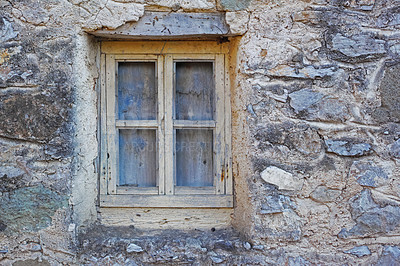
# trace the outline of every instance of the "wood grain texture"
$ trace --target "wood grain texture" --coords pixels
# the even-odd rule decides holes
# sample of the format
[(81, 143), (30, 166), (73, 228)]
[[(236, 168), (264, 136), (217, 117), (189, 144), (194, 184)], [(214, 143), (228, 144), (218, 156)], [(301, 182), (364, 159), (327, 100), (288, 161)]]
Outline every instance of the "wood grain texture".
[(165, 88), (165, 143), (165, 194), (170, 195), (174, 194), (174, 169), (175, 165), (174, 160), (174, 134), (175, 132), (173, 126), (173, 69), (173, 59), (172, 55), (165, 55), (165, 78), (164, 82)]
[(136, 38), (163, 37), (178, 38), (194, 36), (217, 36), (217, 37), (229, 34), (229, 27), (226, 23), (224, 13), (193, 13), (159, 12), (151, 12), (147, 11), (137, 22), (130, 22), (123, 25), (114, 30), (101, 29), (90, 33), (96, 36), (116, 38)]
[(157, 102), (158, 110), (158, 119), (157, 123), (158, 123), (157, 133), (158, 155), (158, 184), (159, 194), (161, 195), (165, 194), (165, 121), (164, 94), (165, 96), (164, 87), (164, 57), (160, 55), (157, 58), (157, 77), (158, 97)]
[(107, 170), (108, 171), (107, 176), (108, 176), (107, 185), (108, 189), (107, 190), (108, 194), (115, 194), (118, 175), (118, 155), (117, 151), (118, 133), (115, 126), (116, 117), (116, 90), (115, 86), (116, 68), (116, 63), (114, 55), (106, 55), (106, 111), (107, 145), (107, 155), (108, 159)]
[(215, 128), (216, 124), (216, 122), (212, 120), (174, 120), (174, 128)]
[(229, 52), (229, 43), (218, 43), (214, 41), (106, 41), (102, 42), (101, 49), (102, 53), (119, 55), (126, 54), (137, 54), (141, 55), (146, 54), (186, 54), (188, 59), (193, 54), (206, 54), (225, 53)]
[(116, 127), (119, 128), (155, 128), (153, 129), (157, 128), (158, 124), (157, 120), (117, 120), (116, 123)]
[(225, 89), (224, 87), (225, 95), (224, 112), (225, 116), (224, 121), (225, 145), (224, 158), (225, 168), (224, 166), (225, 174), (225, 194), (229, 195), (233, 195), (233, 182), (232, 159), (232, 135), (231, 122), (232, 118), (231, 111), (231, 91), (229, 70), (230, 64), (230, 57), (227, 55), (224, 56), (225, 62), (224, 70), (225, 78)]
[(136, 194), (141, 195), (139, 194), (146, 195), (158, 195), (158, 188), (156, 187), (141, 187), (123, 186), (119, 186), (121, 187), (117, 187), (117, 194)]
[(213, 209), (205, 209), (187, 208), (183, 209), (159, 208), (101, 208), (100, 211), (101, 223), (110, 226), (133, 226), (138, 229), (142, 229), (146, 230), (151, 229), (169, 229), (192, 230), (196, 229), (201, 230), (209, 230), (212, 228), (219, 229), (226, 228), (231, 226), (231, 216), (234, 210), (229, 208)]
[(224, 169), (225, 161), (224, 163), (225, 140), (224, 130), (225, 130), (224, 116), (225, 90), (225, 76), (224, 55), (216, 55), (215, 66), (215, 73), (216, 95), (216, 114), (215, 114), (217, 123), (216, 128), (214, 132), (214, 138), (215, 168), (214, 172), (215, 176), (216, 194), (225, 194), (225, 174)]
[(233, 206), (233, 201), (232, 196), (222, 195), (206, 195), (208, 196), (200, 195), (100, 195), (100, 202), (101, 206), (108, 207), (154, 207), (167, 208), (172, 206), (178, 208), (188, 208), (192, 207), (201, 208), (229, 208)]

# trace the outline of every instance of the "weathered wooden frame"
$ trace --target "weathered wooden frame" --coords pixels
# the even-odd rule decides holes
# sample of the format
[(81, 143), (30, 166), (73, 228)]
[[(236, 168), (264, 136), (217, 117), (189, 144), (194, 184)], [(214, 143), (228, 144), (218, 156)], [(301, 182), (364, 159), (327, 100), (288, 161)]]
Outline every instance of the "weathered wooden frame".
[[(230, 99), (229, 76), (227, 71), (229, 63), (228, 50), (228, 44), (211, 41), (134, 41), (126, 42), (108, 41), (101, 44), (101, 73), (100, 111), (102, 115), (100, 119), (101, 141), (100, 207), (124, 207), (189, 208), (228, 208), (233, 207), (233, 185), (231, 171)], [(210, 61), (214, 61), (214, 67), (216, 90), (216, 108), (215, 121), (195, 121), (173, 120), (173, 95), (174, 91), (173, 84), (174, 74), (173, 65), (174, 61)], [(127, 61), (151, 61), (156, 62), (158, 87), (158, 114), (157, 121), (149, 120), (117, 120), (115, 115), (116, 101), (116, 83), (115, 79), (117, 62), (125, 62)], [(214, 135), (214, 154), (215, 166), (214, 187), (175, 187), (174, 182), (174, 165), (166, 162), (174, 161), (173, 157), (175, 132), (176, 128), (206, 128), (213, 129)], [(119, 128), (148, 128), (157, 130), (158, 156), (158, 188), (117, 187), (118, 173), (118, 158), (117, 145)]]

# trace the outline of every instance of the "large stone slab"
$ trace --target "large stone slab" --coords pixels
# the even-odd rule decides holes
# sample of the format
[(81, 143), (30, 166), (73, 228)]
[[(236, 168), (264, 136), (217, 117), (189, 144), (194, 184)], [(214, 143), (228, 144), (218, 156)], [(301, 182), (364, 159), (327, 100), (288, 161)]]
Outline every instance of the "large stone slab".
[(388, 176), (382, 168), (376, 165), (371, 161), (363, 162), (359, 161), (355, 161), (352, 165), (349, 172), (349, 177), (355, 178), (357, 182), (362, 186), (371, 187), (378, 187), (383, 185), (388, 182)]
[(311, 65), (300, 68), (293, 67), (285, 65), (280, 65), (276, 67), (267, 71), (266, 74), (273, 77), (291, 78), (308, 79), (319, 79), (334, 76), (338, 70), (336, 66), (315, 66)]
[(358, 62), (367, 61), (378, 58), (382, 56), (386, 53), (385, 44), (386, 42), (371, 35), (365, 33), (348, 36), (341, 33), (336, 33), (328, 43), (328, 47), (333, 53), (333, 58), (341, 61), (350, 62)]
[(289, 94), (290, 101), (290, 105), (295, 111), (297, 113), (304, 111), (308, 109), (313, 105), (320, 101), (324, 96), (325, 95), (321, 93), (310, 89), (303, 89)]
[(381, 102), (381, 106), (372, 112), (372, 117), (379, 122), (385, 123), (386, 122), (394, 122), (398, 123), (400, 120), (400, 81), (399, 77), (400, 73), (400, 64), (391, 64), (387, 63), (384, 68), (384, 73), (378, 88), (379, 90)]
[(325, 139), (325, 143), (327, 147), (327, 151), (330, 152), (343, 156), (360, 156), (368, 154), (371, 150), (372, 146), (368, 143), (360, 142), (359, 140), (351, 139)]
[(381, 233), (387, 233), (392, 231), (399, 227), (400, 223), (400, 207), (397, 205), (391, 205), (381, 206), (374, 202), (371, 196), (371, 191), (366, 189), (351, 199), (350, 198), (350, 203), (352, 218), (356, 223), (350, 230), (343, 228), (338, 235), (340, 239), (355, 236), (375, 235)]
[(382, 253), (376, 265), (400, 265), (400, 251), (399, 247), (395, 246), (384, 246)]
[(12, 39), (16, 37), (19, 34), (13, 28), (12, 24), (7, 20), (4, 18), (0, 18), (0, 43), (2, 43)]
[(325, 203), (334, 201), (340, 196), (341, 192), (342, 191), (338, 190), (330, 189), (324, 186), (318, 186), (310, 195), (310, 197), (316, 201)]
[(295, 207), (294, 203), (290, 200), (290, 197), (278, 194), (272, 194), (274, 195), (269, 195), (265, 197), (265, 200), (262, 205), (260, 213), (263, 214), (272, 214), (281, 213), (285, 211), (290, 209), (295, 208)]
[(343, 252), (345, 253), (355, 255), (355, 256), (360, 257), (370, 255), (371, 253), (368, 247), (366, 246), (359, 246)]
[(293, 176), (294, 175), (275, 166), (271, 166), (267, 168), (262, 172), (261, 173), (261, 178), (266, 182), (277, 186), (281, 190), (287, 190), (292, 191), (301, 189), (303, 185), (303, 180), (297, 178)]

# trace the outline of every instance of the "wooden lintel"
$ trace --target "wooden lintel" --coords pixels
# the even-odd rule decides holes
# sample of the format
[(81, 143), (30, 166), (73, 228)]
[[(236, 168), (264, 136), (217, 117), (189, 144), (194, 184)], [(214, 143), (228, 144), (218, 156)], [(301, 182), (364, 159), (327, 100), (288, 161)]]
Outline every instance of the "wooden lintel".
[(206, 36), (211, 37), (222, 37), (230, 35), (230, 30), (225, 20), (225, 13), (192, 13), (158, 12), (145, 12), (144, 16), (135, 22), (129, 22), (113, 30), (103, 29), (88, 33), (93, 35), (105, 38), (116, 38), (120, 39), (127, 38), (153, 39), (160, 38), (166, 39), (171, 38), (181, 38)]

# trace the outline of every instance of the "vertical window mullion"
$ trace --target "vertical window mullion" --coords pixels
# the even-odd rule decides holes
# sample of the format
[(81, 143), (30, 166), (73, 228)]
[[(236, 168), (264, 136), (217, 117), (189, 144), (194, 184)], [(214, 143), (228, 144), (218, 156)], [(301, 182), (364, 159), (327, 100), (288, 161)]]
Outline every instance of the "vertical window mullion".
[(106, 73), (107, 107), (107, 115), (106, 119), (107, 127), (107, 134), (108, 170), (108, 194), (116, 194), (116, 183), (118, 176), (118, 152), (117, 148), (118, 134), (118, 130), (116, 127), (116, 104), (115, 104), (117, 95), (116, 76), (116, 63), (114, 55), (106, 55)]
[(173, 59), (172, 55), (165, 55), (165, 67), (164, 69), (165, 73), (164, 77), (165, 91), (165, 147), (165, 194), (169, 195), (174, 194), (174, 149), (175, 151), (174, 143), (174, 139), (173, 116), (174, 118), (173, 108), (174, 104), (173, 99), (173, 78), (174, 74), (173, 65)]
[(164, 60), (162, 55), (157, 56), (157, 76), (158, 98), (158, 141), (158, 174), (159, 194), (161, 195), (165, 194), (165, 189), (166, 185), (165, 180), (165, 147), (165, 121), (164, 90)]
[(214, 143), (215, 173), (214, 171), (215, 176), (216, 194), (225, 194), (225, 186), (224, 153), (225, 148), (224, 123), (224, 104), (225, 100), (224, 89), (225, 80), (224, 69), (224, 55), (218, 53), (215, 58), (215, 84), (216, 88), (215, 107), (215, 116), (216, 126), (214, 134)]

